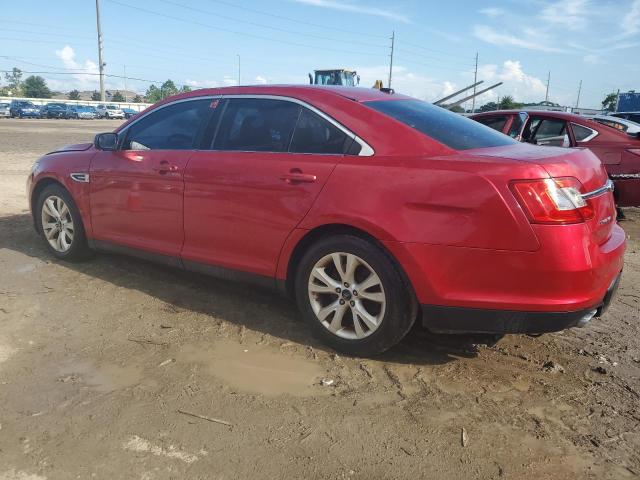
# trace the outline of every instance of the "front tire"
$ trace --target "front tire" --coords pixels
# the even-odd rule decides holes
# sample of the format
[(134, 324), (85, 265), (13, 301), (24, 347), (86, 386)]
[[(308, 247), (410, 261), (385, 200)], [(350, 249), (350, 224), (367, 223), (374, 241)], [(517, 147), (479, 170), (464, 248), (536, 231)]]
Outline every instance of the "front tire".
[(389, 254), (373, 242), (349, 234), (340, 234), (320, 240), (311, 246), (304, 254), (298, 266), (295, 282), (296, 300), (304, 318), (310, 325), (314, 334), (335, 350), (351, 355), (368, 356), (380, 354), (398, 343), (412, 327), (417, 315), (417, 303), (412, 288)]
[(56, 184), (46, 186), (39, 196), (35, 212), (39, 232), (45, 240), (48, 250), (56, 257), (63, 260), (76, 261), (86, 259), (91, 253), (87, 241), (80, 213), (73, 199), (67, 190)]

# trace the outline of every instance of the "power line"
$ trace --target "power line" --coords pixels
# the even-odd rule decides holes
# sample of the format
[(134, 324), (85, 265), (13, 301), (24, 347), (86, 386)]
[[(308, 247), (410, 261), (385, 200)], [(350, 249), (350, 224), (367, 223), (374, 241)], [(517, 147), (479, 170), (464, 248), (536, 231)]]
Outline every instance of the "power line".
[[(28, 71), (22, 70), (22, 73), (25, 73), (34, 75), (80, 75), (99, 76), (101, 73), (89, 72), (80, 73), (76, 72), (67, 72), (45, 71)], [(127, 76), (126, 78), (129, 80), (133, 80), (145, 82), (150, 83), (158, 83), (162, 84), (164, 82), (160, 80), (153, 80)], [(122, 79), (126, 77), (121, 75), (109, 74), (104, 74), (105, 77), (118, 78)], [(12, 70), (0, 70), (0, 72), (12, 73)]]
[(378, 35), (355, 30), (349, 29), (343, 29), (332, 26), (324, 25), (281, 15), (263, 11), (235, 4), (235, 3), (223, 0), (208, 0), (211, 2), (217, 3), (250, 12), (278, 19), (311, 26), (318, 28), (345, 33), (353, 35), (367, 36), (372, 38), (387, 39), (386, 35)]
[[(164, 3), (179, 7), (188, 10), (236, 22), (243, 23), (256, 27), (268, 29), (285, 33), (319, 39), (326, 41), (329, 40), (326, 36), (286, 29), (242, 19), (240, 19), (230, 16), (217, 13), (183, 4), (170, 0), (157, 0)], [(364, 42), (355, 40), (351, 40), (350, 43), (380, 48), (387, 48), (383, 45), (374, 45)]]
[(345, 53), (358, 55), (377, 56), (380, 54), (364, 52), (358, 52), (312, 45), (299, 43), (267, 37), (225, 28), (179, 17), (135, 6), (116, 0), (109, 0), (109, 2), (135, 10), (143, 12), (165, 18), (193, 25), (198, 25), (207, 28), (242, 36), (255, 38), (260, 40), (264, 40), (293, 46)]

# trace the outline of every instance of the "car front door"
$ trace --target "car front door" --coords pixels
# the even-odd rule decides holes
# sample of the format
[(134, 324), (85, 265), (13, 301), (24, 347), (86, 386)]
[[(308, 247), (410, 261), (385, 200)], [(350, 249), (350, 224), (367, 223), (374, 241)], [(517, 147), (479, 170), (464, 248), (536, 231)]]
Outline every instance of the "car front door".
[(210, 99), (193, 99), (166, 105), (155, 110), (129, 125), (119, 136), (119, 148), (114, 151), (98, 151), (92, 161), (90, 171), (90, 184), (91, 220), (94, 239), (178, 258), (183, 242), (183, 202), (184, 184), (183, 177), (188, 160), (201, 139), (201, 133), (208, 119)]
[(525, 127), (522, 136), (522, 141), (544, 146), (571, 147), (572, 145), (566, 121), (558, 118), (538, 116), (532, 116)]
[(353, 136), (319, 112), (315, 112), (297, 102), (284, 99), (230, 98), (220, 102), (215, 123), (216, 134), (211, 150), (196, 152), (189, 163), (185, 176), (185, 242), (182, 255), (185, 265), (194, 264), (191, 268), (208, 264), (270, 277), (274, 276), (279, 255), (286, 238), (305, 216), (337, 163), (353, 142)]

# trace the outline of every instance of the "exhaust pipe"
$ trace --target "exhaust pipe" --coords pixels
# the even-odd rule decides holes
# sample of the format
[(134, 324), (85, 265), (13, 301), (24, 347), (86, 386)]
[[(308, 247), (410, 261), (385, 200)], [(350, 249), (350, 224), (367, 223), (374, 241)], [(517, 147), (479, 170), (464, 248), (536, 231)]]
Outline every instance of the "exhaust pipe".
[(576, 325), (576, 326), (581, 328), (587, 326), (589, 323), (595, 316), (597, 312), (597, 308), (586, 313), (583, 317), (579, 319)]

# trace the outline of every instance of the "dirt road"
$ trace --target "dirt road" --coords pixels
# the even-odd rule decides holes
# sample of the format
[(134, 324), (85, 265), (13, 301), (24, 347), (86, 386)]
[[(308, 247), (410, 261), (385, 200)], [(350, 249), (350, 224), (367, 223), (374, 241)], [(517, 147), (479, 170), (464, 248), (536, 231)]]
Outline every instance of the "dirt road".
[(100, 254), (87, 263), (69, 264), (54, 260), (34, 232), (27, 208), (23, 182), (34, 159), (59, 145), (90, 140), (96, 132), (114, 128), (112, 121), (2, 120), (0, 124), (0, 428), (0, 480), (92, 478), (111, 479), (351, 478), (356, 479), (407, 478), (619, 479), (640, 477), (640, 286), (640, 212), (630, 209), (624, 226), (630, 238), (623, 281), (618, 296), (605, 318), (594, 321), (589, 327), (540, 337), (510, 336), (491, 346), (473, 344), (479, 339), (434, 336), (416, 328), (398, 348), (375, 360), (339, 357), (311, 338), (292, 304), (270, 292), (177, 271), (121, 256)]

